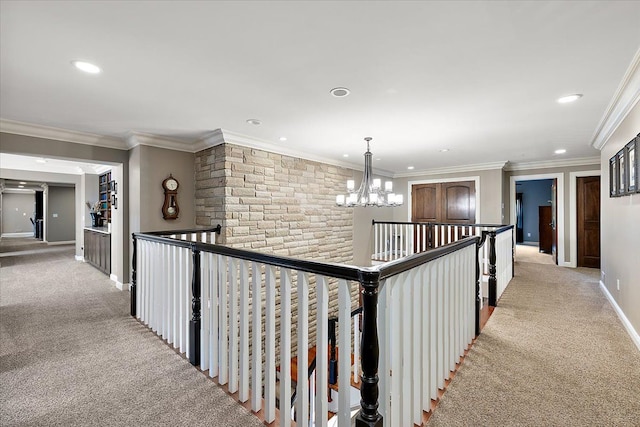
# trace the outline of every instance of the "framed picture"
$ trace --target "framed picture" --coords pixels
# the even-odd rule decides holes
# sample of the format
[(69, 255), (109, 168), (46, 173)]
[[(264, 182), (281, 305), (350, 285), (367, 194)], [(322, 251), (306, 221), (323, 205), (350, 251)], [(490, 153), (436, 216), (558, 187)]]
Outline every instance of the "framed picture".
[(639, 183), (638, 182), (638, 142), (640, 139), (640, 137), (636, 137), (625, 146), (627, 163), (627, 168), (628, 170), (626, 174), (627, 180), (626, 187), (628, 193), (638, 192)]
[(117, 184), (115, 180), (113, 180), (109, 182), (109, 191), (113, 193), (117, 194)]
[(625, 148), (622, 148), (616, 155), (617, 160), (618, 180), (618, 195), (621, 196), (627, 194), (627, 183), (626, 178), (627, 174), (626, 173), (627, 167), (626, 163)]
[(616, 155), (609, 160), (610, 164), (610, 172), (609, 176), (610, 180), (610, 197), (618, 197), (618, 174), (617, 161), (618, 157)]
[(111, 197), (111, 206), (113, 209), (117, 209), (117, 198), (116, 194), (112, 194)]

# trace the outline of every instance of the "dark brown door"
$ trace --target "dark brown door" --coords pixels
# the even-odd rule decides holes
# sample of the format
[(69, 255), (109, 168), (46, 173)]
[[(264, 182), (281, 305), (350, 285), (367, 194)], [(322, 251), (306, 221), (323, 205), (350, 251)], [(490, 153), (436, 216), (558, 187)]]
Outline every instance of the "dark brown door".
[(555, 232), (552, 226), (552, 206), (539, 206), (539, 251), (542, 252), (551, 254), (553, 250), (553, 236)]
[(426, 184), (418, 184), (412, 186), (412, 222), (430, 222), (462, 224), (470, 224), (475, 222), (475, 209), (476, 205), (475, 194), (475, 181), (466, 181), (464, 182), (457, 182)]
[(600, 176), (577, 178), (577, 266), (581, 267), (600, 268)]

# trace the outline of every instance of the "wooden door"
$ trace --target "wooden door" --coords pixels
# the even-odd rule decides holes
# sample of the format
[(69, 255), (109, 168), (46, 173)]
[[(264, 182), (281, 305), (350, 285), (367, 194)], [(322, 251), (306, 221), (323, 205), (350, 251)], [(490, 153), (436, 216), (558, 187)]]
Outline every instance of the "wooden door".
[(581, 267), (600, 268), (600, 176), (594, 176), (592, 177), (581, 177), (577, 178), (577, 266)]
[(551, 252), (553, 257), (554, 262), (557, 266), (558, 262), (557, 243), (558, 239), (557, 230), (557, 179), (554, 179), (551, 188), (552, 195), (551, 199), (552, 203), (552, 207), (551, 214), (552, 214), (551, 225), (553, 230), (552, 237), (552, 248)]
[(552, 226), (552, 206), (539, 206), (539, 251), (546, 253), (552, 253), (553, 249), (553, 235), (555, 232)]
[(475, 190), (475, 181), (466, 181), (464, 182), (455, 182), (412, 185), (412, 222), (430, 222), (464, 224), (470, 224), (475, 223), (475, 211), (476, 207)]

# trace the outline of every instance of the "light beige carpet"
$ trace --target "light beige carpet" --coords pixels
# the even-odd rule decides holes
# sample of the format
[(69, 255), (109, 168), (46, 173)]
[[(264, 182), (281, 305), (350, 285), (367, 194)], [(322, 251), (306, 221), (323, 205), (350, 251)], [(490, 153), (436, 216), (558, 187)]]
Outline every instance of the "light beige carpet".
[(519, 262), (523, 262), (552, 265), (556, 265), (551, 254), (547, 254), (539, 251), (539, 246), (522, 245), (518, 244), (520, 245), (516, 245), (516, 260)]
[(501, 298), (497, 307), (429, 421), (429, 426), (640, 426), (640, 352), (624, 329), (611, 306), (599, 289), (598, 270), (561, 268), (551, 265), (517, 262), (516, 275)]
[(65, 251), (3, 257), (0, 272), (0, 426), (238, 426), (262, 426), (261, 422), (167, 346), (153, 333), (129, 316), (129, 293), (117, 290), (106, 276), (89, 265), (74, 260), (73, 247)]

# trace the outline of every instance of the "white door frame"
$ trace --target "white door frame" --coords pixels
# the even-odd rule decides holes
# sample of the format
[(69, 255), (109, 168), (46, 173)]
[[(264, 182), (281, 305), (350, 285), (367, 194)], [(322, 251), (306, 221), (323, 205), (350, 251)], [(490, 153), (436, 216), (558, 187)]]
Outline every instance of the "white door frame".
[(569, 243), (570, 255), (569, 260), (570, 267), (577, 268), (577, 177), (601, 176), (601, 170), (590, 170), (586, 171), (570, 172), (570, 190), (569, 208), (570, 222), (570, 234)]
[(468, 177), (444, 178), (412, 181), (408, 181), (408, 214), (407, 212), (408, 217), (407, 221), (412, 222), (412, 186), (415, 185), (422, 184), (443, 183), (452, 182), (475, 181), (475, 219), (474, 223), (480, 223), (480, 217), (481, 219), (480, 210), (480, 176), (472, 176)]
[(565, 212), (564, 200), (564, 173), (555, 173), (527, 175), (510, 176), (510, 224), (516, 225), (516, 181), (523, 181), (547, 179), (557, 179), (556, 203), (557, 213), (556, 217), (557, 235), (557, 248), (558, 266), (569, 267), (569, 263), (565, 262), (565, 253), (564, 249), (565, 243), (565, 237), (564, 233), (565, 225), (564, 210)]

